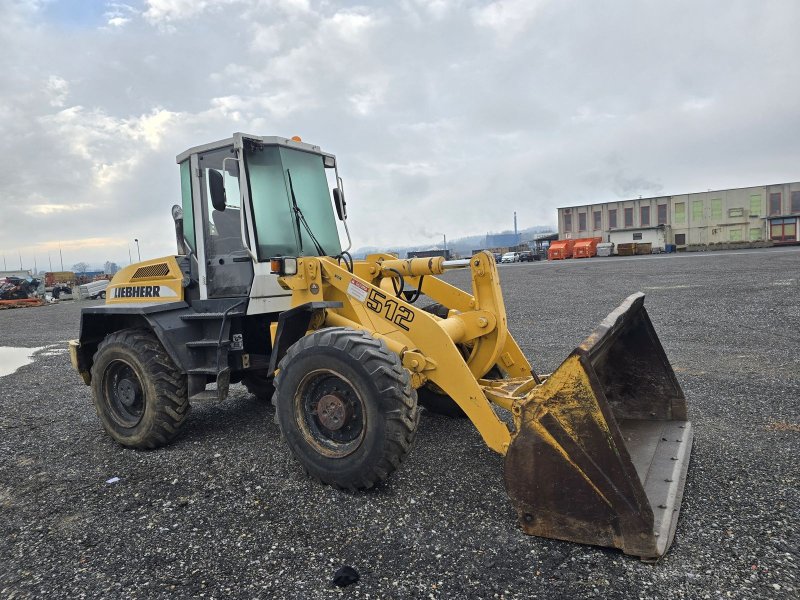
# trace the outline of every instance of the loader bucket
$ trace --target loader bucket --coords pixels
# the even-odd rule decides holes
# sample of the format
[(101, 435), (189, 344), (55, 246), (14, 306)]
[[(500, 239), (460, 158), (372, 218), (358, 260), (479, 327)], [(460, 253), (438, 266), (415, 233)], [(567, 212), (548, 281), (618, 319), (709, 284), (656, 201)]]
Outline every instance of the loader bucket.
[(504, 469), (505, 485), (526, 534), (615, 548), (647, 560), (657, 560), (668, 550), (674, 536), (692, 444), (692, 425), (687, 419), (686, 400), (643, 305), (644, 294), (632, 294), (567, 358), (555, 372), (514, 406), (518, 429), (506, 455)]

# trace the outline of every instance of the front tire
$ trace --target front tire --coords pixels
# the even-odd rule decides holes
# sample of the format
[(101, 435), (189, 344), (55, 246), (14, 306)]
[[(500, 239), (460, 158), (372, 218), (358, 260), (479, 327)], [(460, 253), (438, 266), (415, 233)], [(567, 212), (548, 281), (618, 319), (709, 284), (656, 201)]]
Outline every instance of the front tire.
[(292, 452), (307, 473), (321, 482), (343, 489), (366, 489), (387, 478), (400, 464), (412, 447), (419, 419), (416, 394), (411, 385), (409, 372), (403, 367), (398, 356), (389, 350), (385, 343), (362, 331), (340, 327), (323, 329), (306, 336), (290, 347), (280, 363), (275, 381), (276, 391), (272, 401), (276, 406), (275, 419)]
[(94, 404), (103, 427), (118, 442), (127, 448), (150, 449), (166, 445), (177, 435), (189, 412), (186, 378), (178, 369), (156, 337), (148, 330), (128, 329), (110, 334), (99, 344), (92, 368), (92, 387)]

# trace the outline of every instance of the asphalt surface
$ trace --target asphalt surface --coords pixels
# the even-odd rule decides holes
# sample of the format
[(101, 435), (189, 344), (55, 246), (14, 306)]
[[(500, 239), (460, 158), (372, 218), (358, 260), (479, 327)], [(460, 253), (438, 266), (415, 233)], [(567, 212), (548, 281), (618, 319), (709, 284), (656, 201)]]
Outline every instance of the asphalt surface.
[[(647, 308), (688, 399), (696, 437), (674, 546), (661, 562), (651, 566), (615, 551), (525, 536), (518, 527), (502, 483), (502, 458), (487, 449), (469, 422), (424, 414), (409, 460), (379, 488), (365, 493), (342, 493), (307, 480), (281, 440), (270, 408), (235, 385), (227, 402), (195, 405), (181, 436), (170, 447), (150, 452), (124, 450), (104, 433), (94, 413), (90, 393), (70, 367), (64, 343), (77, 336), (80, 303), (0, 311), (0, 346), (41, 347), (32, 363), (0, 379), (0, 598), (60, 597), (437, 598), (797, 598), (800, 594), (800, 430), (800, 248), (770, 250), (502, 265), (500, 270), (511, 330), (538, 371), (551, 372), (601, 319), (633, 291), (645, 291)], [(346, 589), (332, 588), (330, 580), (341, 565), (353, 565), (362, 580)], [(466, 272), (446, 276), (460, 286), (469, 283)]]

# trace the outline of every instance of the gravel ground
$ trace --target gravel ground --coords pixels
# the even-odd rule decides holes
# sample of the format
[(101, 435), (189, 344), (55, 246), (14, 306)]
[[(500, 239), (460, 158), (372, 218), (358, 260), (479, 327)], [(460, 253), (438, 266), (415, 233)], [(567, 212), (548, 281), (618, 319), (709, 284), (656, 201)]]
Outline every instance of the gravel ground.
[[(800, 510), (798, 477), (800, 369), (800, 248), (505, 265), (500, 269), (512, 331), (539, 372), (551, 372), (581, 339), (628, 294), (641, 289), (648, 295), (646, 305), (687, 396), (696, 436), (680, 520), (673, 549), (654, 566), (614, 551), (531, 537), (520, 532), (502, 485), (502, 459), (487, 449), (469, 422), (423, 414), (415, 448), (402, 468), (377, 490), (354, 494), (339, 492), (306, 479), (280, 439), (271, 410), (235, 385), (226, 403), (195, 405), (181, 437), (168, 448), (147, 452), (124, 450), (104, 434), (94, 413), (89, 391), (71, 369), (63, 342), (77, 336), (80, 304), (68, 303), (38, 308), (0, 311), (1, 346), (44, 347), (30, 364), (0, 379), (0, 597), (182, 597), (391, 598), (798, 598), (800, 587)], [(334, 571), (347, 563), (361, 573), (360, 583), (343, 589), (330, 587)], [(465, 272), (447, 275), (458, 286), (469, 282)]]

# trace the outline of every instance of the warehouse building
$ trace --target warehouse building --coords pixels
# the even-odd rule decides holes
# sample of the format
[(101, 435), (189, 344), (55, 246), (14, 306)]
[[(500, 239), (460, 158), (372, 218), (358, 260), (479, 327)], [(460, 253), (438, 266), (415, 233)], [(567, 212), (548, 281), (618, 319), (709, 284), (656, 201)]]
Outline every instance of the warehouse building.
[(652, 243), (653, 248), (663, 248), (668, 244), (673, 244), (680, 250), (692, 246), (727, 243), (749, 243), (770, 242), (776, 244), (800, 243), (800, 182), (788, 183), (619, 201), (588, 205), (558, 208), (559, 239), (571, 239), (598, 237), (616, 244), (633, 242)]

